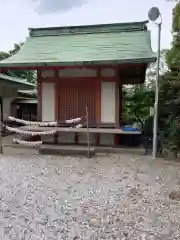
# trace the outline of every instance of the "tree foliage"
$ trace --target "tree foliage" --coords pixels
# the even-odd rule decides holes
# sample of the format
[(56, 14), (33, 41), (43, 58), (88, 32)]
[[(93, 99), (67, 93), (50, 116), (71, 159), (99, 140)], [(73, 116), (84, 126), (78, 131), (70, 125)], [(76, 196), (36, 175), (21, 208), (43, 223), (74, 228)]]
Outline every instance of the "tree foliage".
[(173, 68), (171, 67), (175, 67), (179, 68), (180, 56), (180, 30), (180, 3), (177, 3), (174, 9), (173, 10), (173, 15), (172, 28), (173, 38), (172, 47), (168, 52), (166, 58), (169, 69)]
[[(16, 77), (22, 79), (26, 79), (28, 81), (32, 83), (35, 83), (36, 75), (35, 71), (25, 70), (10, 70), (5, 73), (9, 75), (11, 75), (9, 76)], [(0, 60), (3, 60), (10, 57), (14, 55), (19, 51), (23, 44), (24, 43), (19, 43), (21, 44), (14, 44), (14, 48), (8, 52), (0, 52)]]
[(180, 26), (180, 3), (178, 2), (174, 8), (172, 14), (172, 28), (173, 40), (171, 49), (166, 53), (166, 59), (169, 71), (163, 76), (160, 85), (159, 113), (159, 117), (164, 126), (162, 127), (165, 129), (166, 137), (166, 141), (167, 147), (173, 150), (178, 152), (180, 149), (180, 130), (176, 123), (177, 118), (179, 118), (180, 114), (180, 30), (179, 32)]
[[(149, 116), (150, 112), (150, 107), (154, 107), (154, 102), (155, 92), (154, 94), (155, 87), (156, 75), (157, 63), (155, 62), (151, 64), (147, 70), (145, 84), (141, 87), (137, 85), (129, 87), (125, 87), (123, 90), (123, 97), (124, 101), (123, 106), (123, 110), (124, 118), (127, 119), (131, 119), (131, 120), (136, 122), (137, 118), (136, 116), (144, 122)], [(168, 50), (167, 49), (163, 49), (162, 51), (161, 49), (160, 70), (160, 76), (162, 77), (167, 71), (167, 65), (165, 61), (165, 57)]]
[(153, 107), (154, 101), (154, 90), (150, 88), (149, 88), (144, 85), (142, 88), (138, 86), (133, 86), (129, 88), (124, 88), (123, 91), (123, 101), (124, 99), (123, 108), (123, 118), (129, 122), (130, 123), (137, 121), (139, 121), (144, 122), (147, 117), (148, 116), (149, 116), (150, 111), (150, 107)]
[[(153, 62), (155, 63), (150, 64), (149, 68), (147, 70), (146, 75), (146, 79), (145, 83), (146, 87), (151, 89), (155, 89), (156, 74), (157, 66), (157, 62)], [(160, 67), (159, 72), (160, 76), (162, 76), (168, 71), (168, 67), (166, 61), (166, 55), (168, 51), (167, 49), (163, 49), (161, 50), (160, 61)]]

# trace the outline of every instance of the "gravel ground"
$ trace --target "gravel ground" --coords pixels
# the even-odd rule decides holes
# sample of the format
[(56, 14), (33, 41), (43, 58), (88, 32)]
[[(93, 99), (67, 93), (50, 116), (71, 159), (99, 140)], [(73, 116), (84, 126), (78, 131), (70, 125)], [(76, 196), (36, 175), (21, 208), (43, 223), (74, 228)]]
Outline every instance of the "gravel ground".
[(171, 239), (180, 239), (180, 201), (169, 199), (169, 194), (174, 190), (178, 190), (180, 182), (180, 163), (175, 163), (167, 162), (160, 160), (153, 162), (150, 157), (140, 157), (125, 155), (112, 155), (100, 156), (90, 159), (74, 157), (63, 157), (32, 155), (27, 155), (4, 156), (0, 156), (0, 239), (32, 240), (79, 239), (123, 239), (143, 239), (161, 239), (166, 240)]

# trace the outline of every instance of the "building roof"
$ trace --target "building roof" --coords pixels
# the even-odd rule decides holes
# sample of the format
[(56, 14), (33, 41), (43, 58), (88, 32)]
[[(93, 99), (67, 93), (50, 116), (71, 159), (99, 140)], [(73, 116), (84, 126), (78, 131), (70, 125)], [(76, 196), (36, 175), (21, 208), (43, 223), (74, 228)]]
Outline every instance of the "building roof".
[(12, 77), (2, 73), (0, 73), (0, 83), (1, 81), (4, 82), (6, 84), (11, 85), (15, 85), (20, 89), (24, 90), (28, 89), (26, 90), (31, 90), (35, 88), (35, 85), (31, 83), (27, 82), (27, 80), (21, 79), (14, 77)]
[(36, 97), (37, 95), (37, 93), (36, 86), (33, 87), (36, 87), (32, 90), (18, 90), (19, 95), (24, 95), (32, 97)]
[(151, 45), (150, 33), (147, 29), (148, 20), (143, 22), (110, 24), (99, 25), (81, 26), (61, 27), (29, 29), (29, 36), (19, 52), (11, 57), (0, 62), (0, 67), (18, 67), (25, 66), (29, 67), (40, 66), (63, 66), (70, 65), (93, 64), (103, 64), (122, 63), (148, 63), (156, 60), (155, 54), (152, 52)]
[(27, 104), (37, 104), (37, 99), (30, 99), (26, 98), (22, 99), (18, 98), (16, 99), (16, 103), (24, 104), (22, 103)]

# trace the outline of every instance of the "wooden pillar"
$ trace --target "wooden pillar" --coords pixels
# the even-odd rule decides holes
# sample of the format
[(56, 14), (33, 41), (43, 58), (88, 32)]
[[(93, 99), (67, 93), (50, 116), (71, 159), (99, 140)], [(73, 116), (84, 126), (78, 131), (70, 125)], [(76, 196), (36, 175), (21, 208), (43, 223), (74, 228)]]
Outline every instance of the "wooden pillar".
[(41, 121), (42, 119), (42, 90), (41, 75), (41, 71), (39, 70), (37, 70), (37, 117), (38, 121)]
[(76, 131), (76, 133), (74, 133), (74, 144), (77, 145), (79, 144), (79, 135)]
[[(120, 83), (119, 78), (119, 72), (118, 65), (115, 69), (116, 82), (115, 97), (115, 112), (116, 110), (115, 117), (115, 127), (119, 129), (120, 127), (120, 120), (119, 116), (120, 112), (119, 113), (120, 99), (119, 88), (120, 86), (119, 81)], [(118, 140), (119, 134), (114, 134), (114, 147), (117, 147), (118, 145)]]
[[(102, 82), (101, 73), (101, 67), (98, 67), (97, 70), (97, 80), (96, 95), (96, 121), (97, 127), (99, 127), (101, 123), (101, 80)], [(98, 133), (94, 136), (96, 136), (96, 146), (99, 146), (100, 144), (100, 133)]]
[(121, 82), (121, 81), (120, 79), (119, 88), (119, 120), (121, 124), (122, 118), (122, 113), (123, 101), (123, 97), (122, 90), (123, 86)]
[(100, 146), (100, 133), (96, 133), (96, 146)]
[[(58, 69), (55, 69), (54, 72), (55, 81), (54, 84), (54, 97), (55, 113), (55, 121), (57, 121), (58, 123), (59, 117), (59, 76)], [(54, 144), (58, 144), (58, 140), (59, 136), (58, 131), (54, 136)]]
[(59, 106), (59, 76), (57, 68), (54, 73), (55, 80), (54, 87), (54, 91), (55, 95), (54, 93), (55, 99), (54, 98), (55, 104), (55, 121), (56, 121), (60, 120), (58, 119), (59, 115), (58, 117), (59, 109), (58, 110)]
[(99, 66), (97, 69), (97, 74), (96, 89), (96, 100), (95, 107), (96, 109), (95, 108), (96, 114), (96, 123), (98, 126), (101, 122), (101, 69)]
[(119, 128), (119, 100), (120, 102), (119, 95), (119, 83), (117, 80), (116, 84), (116, 88), (115, 92), (116, 90), (115, 95), (115, 104), (116, 102), (115, 111), (116, 111), (115, 116), (116, 120), (115, 118), (115, 127), (118, 128)]
[(119, 107), (120, 103), (119, 105), (120, 100), (119, 89), (119, 81), (120, 83), (119, 78), (119, 72), (118, 67), (115, 68), (116, 82), (115, 97), (115, 110), (116, 112), (115, 115), (116, 113), (115, 118), (115, 127), (118, 128), (119, 128)]
[(117, 147), (118, 145), (118, 140), (119, 134), (114, 134), (114, 147)]
[(0, 154), (3, 154), (3, 149), (2, 136), (2, 125), (1, 118), (2, 120), (1, 116), (2, 112), (1, 111), (1, 103), (0, 105)]

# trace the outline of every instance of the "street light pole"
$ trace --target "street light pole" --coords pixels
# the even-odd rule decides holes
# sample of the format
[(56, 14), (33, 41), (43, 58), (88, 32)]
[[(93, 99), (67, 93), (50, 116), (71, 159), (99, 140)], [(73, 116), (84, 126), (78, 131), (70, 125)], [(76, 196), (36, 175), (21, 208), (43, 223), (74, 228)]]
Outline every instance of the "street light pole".
[(158, 29), (158, 37), (157, 54), (157, 63), (156, 76), (155, 93), (154, 113), (154, 118), (153, 135), (153, 152), (152, 156), (154, 160), (157, 156), (157, 152), (158, 138), (158, 114), (159, 96), (159, 81), (160, 63), (160, 53), (161, 41), (161, 37), (162, 21), (159, 23), (157, 23)]
[[(161, 37), (162, 19), (161, 14), (158, 8), (157, 7), (153, 7), (149, 10), (148, 15), (149, 19), (153, 22), (158, 26), (158, 35), (157, 54), (157, 63), (156, 74), (155, 91), (155, 95), (154, 112), (154, 116), (153, 135), (153, 150), (152, 157), (154, 160), (157, 156), (158, 135), (158, 112), (159, 94), (159, 81), (160, 63), (160, 49)], [(159, 19), (160, 19), (160, 23), (155, 21)]]

